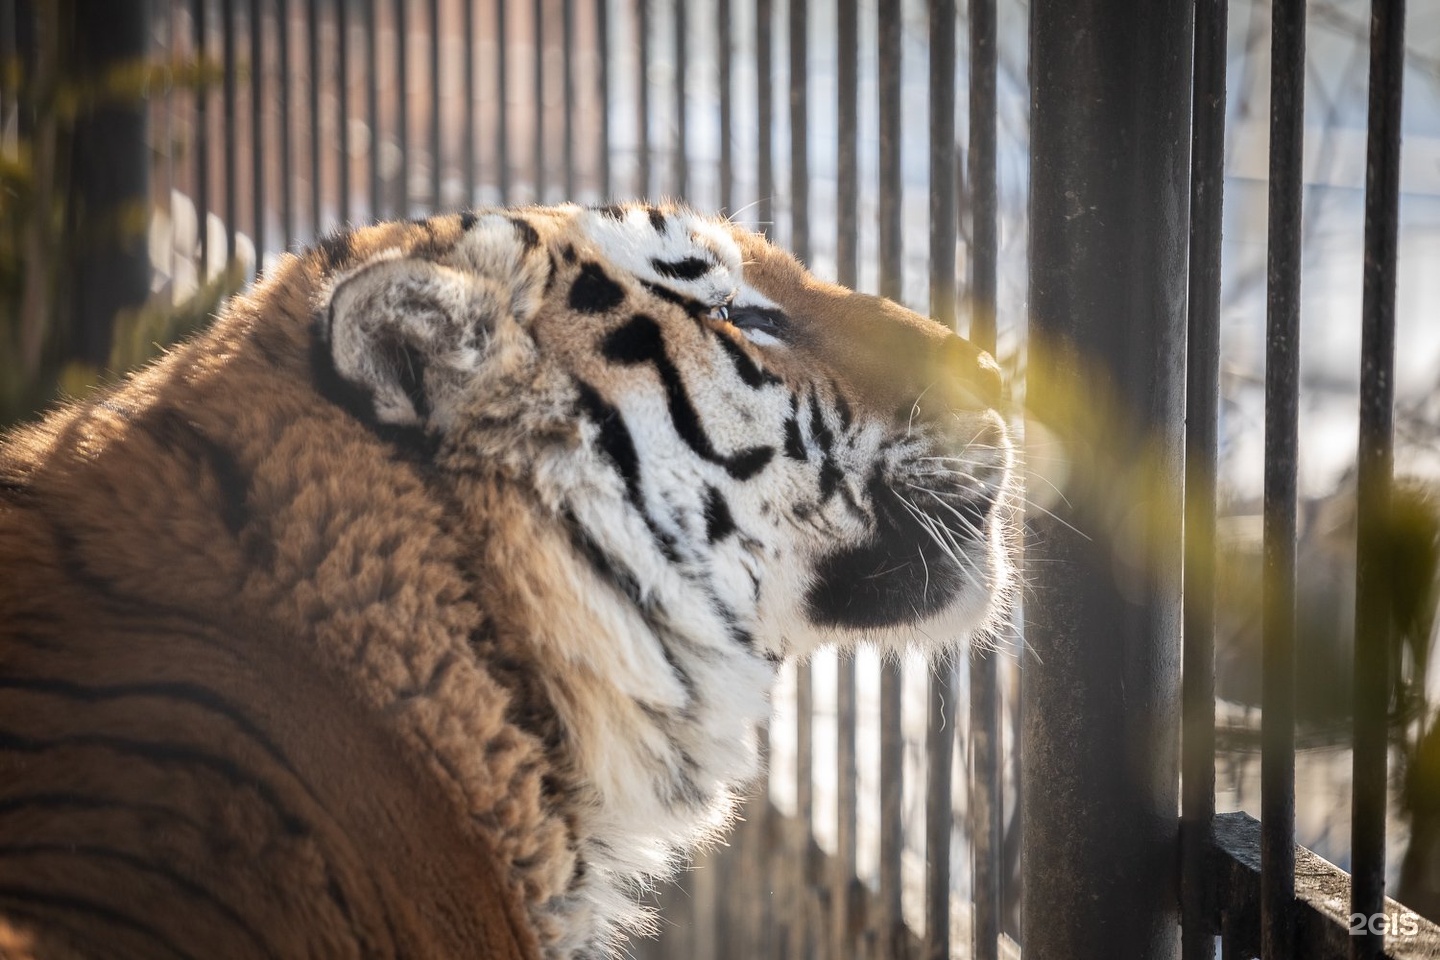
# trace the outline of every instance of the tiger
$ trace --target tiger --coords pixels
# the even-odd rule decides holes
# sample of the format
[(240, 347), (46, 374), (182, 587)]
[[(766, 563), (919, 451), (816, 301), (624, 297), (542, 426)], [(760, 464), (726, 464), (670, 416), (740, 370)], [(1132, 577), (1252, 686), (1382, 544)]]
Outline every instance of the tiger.
[(940, 324), (891, 301), (823, 281), (762, 234), (678, 204), (489, 208), (344, 229), (270, 263), (264, 277), (223, 305), (209, 327), (144, 368), (9, 433), (0, 460), (0, 955), (23, 957), (401, 957), (564, 958), (610, 956), (653, 922), (646, 894), (724, 832), (761, 769), (756, 745), (779, 669), (824, 647), (954, 655), (994, 634), (1014, 591), (1017, 518), (1014, 446), (996, 360)]

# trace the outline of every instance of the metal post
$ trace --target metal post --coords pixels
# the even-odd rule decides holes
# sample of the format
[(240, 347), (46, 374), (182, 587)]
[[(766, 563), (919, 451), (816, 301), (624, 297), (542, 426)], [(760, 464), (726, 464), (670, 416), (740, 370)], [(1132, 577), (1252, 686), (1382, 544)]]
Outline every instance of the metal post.
[[(74, 309), (74, 357), (102, 369), (108, 364), (115, 317), (120, 310), (141, 305), (148, 296), (151, 276), (145, 229), (136, 223), (147, 223), (150, 192), (150, 159), (146, 103), (139, 98), (101, 98), (76, 118), (74, 129), (74, 199), (70, 209), (78, 213), (69, 228), (77, 234), (77, 276), (71, 287)], [(74, 5), (76, 71), (85, 81), (100, 82), (119, 66), (142, 63), (149, 52), (151, 9), (149, 0), (82, 0)]]
[(1182, 957), (1186, 960), (1214, 960), (1215, 948), (1207, 859), (1215, 800), (1214, 598), (1219, 377), (1219, 340), (1227, 18), (1229, 0), (1197, 0), (1195, 14), (1189, 305), (1187, 346), (1184, 610), (1182, 858)]
[[(1178, 955), (1177, 904), (1180, 555), (1173, 521), (1180, 515), (1187, 258), (1191, 37), (1191, 0), (1037, 0), (1032, 4), (1031, 337), (1028, 391), (1036, 418), (1060, 430), (1069, 447), (1070, 485), (1054, 516), (1033, 517), (1027, 553), (1032, 580), (1027, 639), (1034, 652), (1021, 667), (1025, 906), (1022, 930), (1026, 960), (1154, 960)], [(1080, 435), (1087, 411), (1105, 432)]]

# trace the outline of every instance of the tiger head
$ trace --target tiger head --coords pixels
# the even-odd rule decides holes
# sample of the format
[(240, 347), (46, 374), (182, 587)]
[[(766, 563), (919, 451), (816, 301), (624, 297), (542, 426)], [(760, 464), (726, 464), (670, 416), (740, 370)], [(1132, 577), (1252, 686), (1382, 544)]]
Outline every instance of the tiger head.
[[(278, 931), (276, 955), (332, 954), (393, 922), (415, 935), (404, 955), (456, 955), (474, 947), (471, 902), (526, 913), (511, 929), (550, 959), (595, 955), (647, 921), (637, 895), (723, 826), (759, 767), (755, 737), (780, 660), (866, 640), (955, 651), (1003, 611), (1015, 531), (1009, 438), (996, 409), (1001, 380), (993, 360), (938, 325), (890, 302), (820, 281), (761, 236), (680, 208), (567, 206), (457, 214), (357, 228), (277, 261), (264, 281), (229, 302), (211, 328), (134, 376), (0, 441), (0, 772), (0, 802), (83, 781), (140, 804), (171, 797), (194, 831), (139, 829), (123, 803), (114, 817), (0, 818), (0, 842), (31, 842), (41, 827), (56, 849), (125, 849), (204, 890), (223, 882), (254, 930)], [(209, 955), (212, 943), (144, 882), (77, 870), (64, 876), (73, 903), (112, 901)], [(42, 750), (90, 723), (120, 724), (119, 750)]]
[(640, 605), (702, 632), (707, 624), (770, 661), (807, 655), (824, 642), (953, 647), (994, 622), (1012, 578), (1011, 442), (998, 412), (1001, 377), (995, 361), (962, 338), (895, 303), (816, 279), (791, 255), (735, 224), (680, 208), (567, 206), (463, 215), (455, 244), (438, 256), (395, 247), (344, 251), (350, 265), (325, 289), (320, 337), (353, 405), (386, 428), (414, 432), (436, 448), (438, 462), (496, 471), (525, 486), (566, 524), (578, 546)]

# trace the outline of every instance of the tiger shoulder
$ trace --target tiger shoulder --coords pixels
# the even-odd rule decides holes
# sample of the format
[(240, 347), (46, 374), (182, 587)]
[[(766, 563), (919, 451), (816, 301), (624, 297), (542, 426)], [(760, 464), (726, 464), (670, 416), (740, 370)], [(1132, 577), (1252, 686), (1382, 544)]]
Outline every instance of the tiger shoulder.
[(639, 893), (726, 828), (759, 767), (755, 739), (779, 665), (825, 645), (959, 650), (1002, 616), (1012, 585), (1016, 530), (1011, 448), (994, 360), (939, 325), (888, 301), (823, 282), (760, 235), (683, 208), (636, 205), (485, 210), (359, 228), (280, 259), (259, 284), (228, 302), (211, 328), (115, 386), (57, 409), (0, 442), (0, 955), (23, 957), (571, 957), (607, 954), (652, 925)]

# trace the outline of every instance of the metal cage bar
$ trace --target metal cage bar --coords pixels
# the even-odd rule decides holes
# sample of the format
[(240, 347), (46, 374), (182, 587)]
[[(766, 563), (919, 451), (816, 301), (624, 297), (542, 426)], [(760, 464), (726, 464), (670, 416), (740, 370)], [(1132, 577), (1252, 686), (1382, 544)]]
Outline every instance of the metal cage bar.
[[(1384, 912), (1389, 684), (1391, 671), (1392, 588), (1387, 537), (1393, 529), (1390, 490), (1393, 468), (1393, 433), (1396, 277), (1398, 258), (1401, 112), (1404, 59), (1405, 0), (1376, 0), (1372, 3), (1364, 247), (1360, 414), (1357, 487), (1357, 563), (1354, 664), (1354, 715), (1351, 913), (1371, 917)], [(1379, 957), (1384, 947), (1384, 937), (1368, 924), (1350, 943), (1353, 960)]]
[(1226, 93), (1226, 49), (1228, 0), (1197, 0), (1195, 8), (1194, 73), (1192, 109), (1189, 277), (1186, 384), (1185, 560), (1183, 588), (1182, 871), (1182, 955), (1185, 960), (1213, 960), (1215, 951), (1208, 864), (1211, 823), (1215, 813), (1214, 581), (1216, 549), (1216, 506), (1220, 348), (1219, 333)]
[(1294, 926), (1290, 905), (1295, 897), (1294, 841), (1295, 657), (1299, 343), (1300, 247), (1302, 183), (1305, 0), (1276, 0), (1272, 14), (1267, 326), (1265, 380), (1265, 418), (1262, 732), (1261, 939), (1263, 960), (1280, 960), (1293, 954)]
[[(1038, 0), (1031, 6), (1030, 331), (1027, 390), (1030, 410), (1087, 455), (1072, 458), (1068, 502), (1056, 503), (1053, 515), (1029, 517), (1026, 559), (1034, 595), (1045, 599), (1039, 610), (1027, 605), (1026, 640), (1034, 652), (1021, 669), (1024, 902), (1022, 933), (1027, 960), (1154, 960), (1178, 954), (1178, 793), (1180, 554), (1169, 523), (1180, 514), (1191, 56), (1190, 0), (1159, 0), (1141, 5), (1124, 0)], [(1119, 484), (1148, 506), (1124, 541), (1107, 506)], [(1141, 571), (1122, 579), (1115, 561), (1125, 551), (1144, 551)], [(1086, 412), (1099, 407), (1106, 428), (1103, 438), (1088, 433)]]

